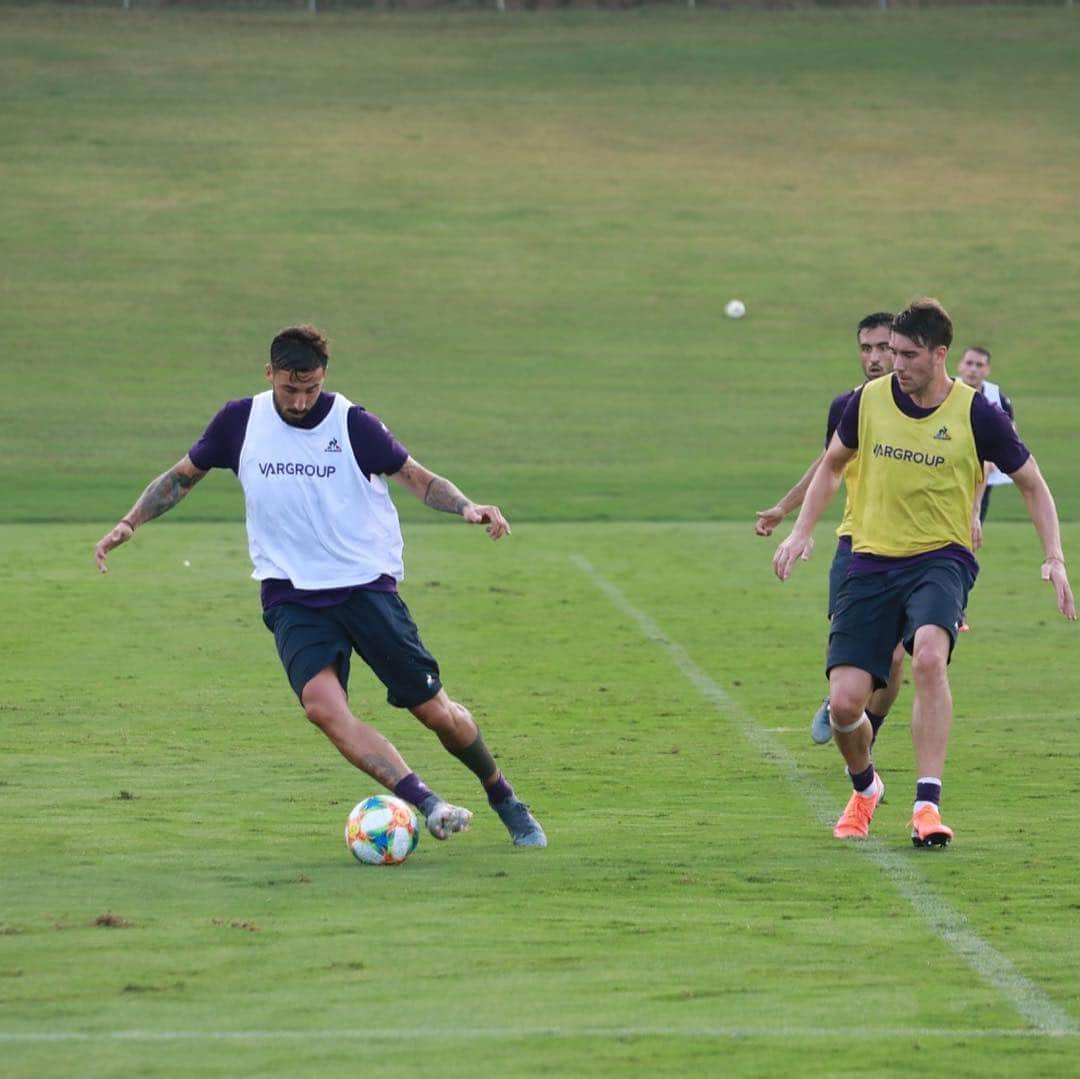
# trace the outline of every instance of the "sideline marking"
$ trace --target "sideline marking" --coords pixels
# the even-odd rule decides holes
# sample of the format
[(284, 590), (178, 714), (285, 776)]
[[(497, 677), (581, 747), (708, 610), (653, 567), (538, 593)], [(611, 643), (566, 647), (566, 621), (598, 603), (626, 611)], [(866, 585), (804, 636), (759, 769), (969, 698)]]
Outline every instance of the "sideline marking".
[[(908, 859), (872, 838), (853, 845), (882, 871), (925, 922), (982, 980), (1005, 995), (1020, 1016), (1035, 1027), (1040, 1034), (1056, 1036), (1080, 1034), (1080, 1025), (1007, 959), (972, 929), (965, 918), (933, 890)], [(645, 636), (666, 650), (679, 670), (719, 711), (736, 721), (744, 738), (783, 773), (790, 786), (806, 801), (822, 824), (831, 827), (838, 814), (831, 795), (800, 767), (796, 760), (698, 666), (682, 646), (668, 637), (651, 617), (631, 604), (623, 593), (599, 573), (585, 557), (575, 554), (571, 560), (619, 610), (636, 622)]]
[[(362, 1040), (366, 1042), (443, 1039), (448, 1041), (572, 1038), (609, 1039), (668, 1037), (715, 1040), (784, 1039), (880, 1040), (884, 1038), (915, 1039), (978, 1039), (994, 1038), (1031, 1039), (1045, 1036), (1048, 1032), (1024, 1028), (969, 1029), (913, 1028), (876, 1028), (838, 1029), (779, 1027), (756, 1028), (700, 1025), (683, 1028), (663, 1027), (592, 1026), (579, 1028), (559, 1026), (523, 1028), (508, 1027), (435, 1029), (425, 1028), (380, 1029), (376, 1031), (360, 1031), (347, 1029), (215, 1031), (147, 1031), (135, 1030), (94, 1033), (82, 1032), (0, 1032), (0, 1044), (43, 1044), (125, 1042), (186, 1042), (203, 1040), (225, 1042)], [(1067, 1036), (1061, 1031), (1054, 1036)]]

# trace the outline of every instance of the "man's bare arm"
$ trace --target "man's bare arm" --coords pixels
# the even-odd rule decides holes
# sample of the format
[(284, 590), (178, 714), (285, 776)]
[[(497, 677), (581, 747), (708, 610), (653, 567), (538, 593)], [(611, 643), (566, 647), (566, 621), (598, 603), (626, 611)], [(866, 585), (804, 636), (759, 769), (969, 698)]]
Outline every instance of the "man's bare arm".
[(774, 554), (773, 561), (774, 571), (780, 580), (787, 580), (796, 561), (808, 559), (813, 545), (812, 534), (814, 526), (840, 487), (845, 468), (858, 451), (847, 448), (835, 433), (829, 446), (809, 485), (801, 510), (790, 535), (781, 543)]
[(755, 534), (762, 536), (769, 536), (788, 513), (801, 506), (813, 477), (825, 456), (825, 451), (823, 450), (796, 484), (781, 499), (777, 504), (770, 508), (756, 513)]
[(207, 473), (194, 465), (186, 454), (179, 462), (149, 484), (132, 507), (111, 530), (101, 538), (95, 548), (95, 559), (100, 572), (107, 573), (106, 555), (114, 548), (129, 540), (136, 528), (173, 508)]
[(447, 479), (432, 472), (409, 456), (399, 471), (389, 477), (409, 491), (422, 502), (434, 510), (460, 515), (469, 523), (489, 525), (486, 530), (493, 540), (510, 533), (510, 527), (497, 506), (475, 504)]
[(1028, 511), (1044, 549), (1044, 557), (1041, 568), (1041, 579), (1051, 582), (1055, 589), (1058, 609), (1069, 620), (1077, 620), (1077, 608), (1067, 574), (1055, 501), (1033, 456), (1029, 456), (1024, 465), (1010, 476), (1024, 498)]

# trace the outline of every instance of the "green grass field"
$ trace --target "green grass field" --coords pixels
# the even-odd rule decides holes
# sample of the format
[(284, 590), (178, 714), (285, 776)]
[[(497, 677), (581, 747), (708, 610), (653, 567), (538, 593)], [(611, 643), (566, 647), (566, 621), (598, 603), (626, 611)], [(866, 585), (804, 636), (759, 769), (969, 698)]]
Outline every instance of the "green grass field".
[[(909, 684), (882, 734), (878, 756), (890, 793), (868, 845), (837, 845), (827, 827), (848, 794), (838, 753), (810, 745), (806, 727), (820, 697), (829, 530), (821, 525), (816, 556), (783, 586), (770, 575), (771, 542), (752, 535), (753, 510), (776, 501), (819, 449), (828, 399), (857, 379), (852, 329), (860, 314), (930, 291), (954, 312), (961, 342), (982, 341), (1058, 499), (1069, 554), (1080, 548), (1079, 392), (1076, 387), (1080, 21), (1065, 9), (744, 13), (674, 10), (527, 16), (226, 14), (0, 7), (0, 280), (8, 303), (0, 329), (0, 588), (0, 1075), (358, 1075), (1075, 1075), (1080, 1027), (1078, 638), (1038, 579), (1039, 545), (1014, 490), (996, 493), (966, 634), (951, 671), (957, 713), (944, 802), (958, 839), (947, 852), (915, 852), (906, 836), (912, 777)], [(503, 766), (549, 830), (547, 851), (515, 851), (461, 769), (358, 668), (352, 698), (438, 791), (479, 811), (472, 832), (443, 845), (427, 837), (401, 870), (358, 867), (341, 840), (345, 814), (373, 785), (336, 755), (298, 710), (259, 617), (233, 478), (213, 474), (177, 511), (113, 554), (108, 578), (93, 571), (92, 545), (152, 478), (184, 453), (223, 400), (257, 391), (268, 338), (300, 318), (325, 326), (334, 345), (330, 384), (381, 414), (420, 460), (508, 511), (515, 534), (499, 544), (405, 502), (407, 599), (453, 693), (474, 710)], [(737, 294), (751, 313), (736, 324), (719, 312)]]

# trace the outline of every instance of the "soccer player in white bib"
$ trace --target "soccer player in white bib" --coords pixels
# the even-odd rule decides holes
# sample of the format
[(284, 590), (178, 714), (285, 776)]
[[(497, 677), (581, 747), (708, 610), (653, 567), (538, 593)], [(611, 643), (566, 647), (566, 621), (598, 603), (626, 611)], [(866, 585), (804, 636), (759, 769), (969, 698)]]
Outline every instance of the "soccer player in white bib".
[(425, 647), (397, 588), (404, 575), (400, 523), (383, 476), (388, 476), (434, 510), (456, 514), (471, 524), (483, 525), (493, 541), (511, 532), (498, 506), (474, 503), (449, 481), (414, 460), (378, 417), (340, 395), (323, 391), (329, 357), (327, 338), (311, 325), (289, 326), (274, 337), (265, 374), (271, 388), (255, 396), (226, 403), (182, 460), (152, 482), (120, 521), (97, 544), (94, 557), (104, 574), (108, 552), (131, 539), (135, 529), (173, 508), (213, 468), (232, 468), (243, 487), (252, 576), (260, 581), (264, 623), (273, 633), (283, 667), (305, 713), (350, 763), (419, 810), (433, 836), (441, 840), (469, 827), (472, 812), (441, 799), (411, 770), (391, 741), (351, 712), (347, 695), (351, 655), (357, 652), (384, 684), (390, 705), (410, 710), (477, 778), (516, 846), (546, 847), (544, 830), (499, 769), (469, 711), (445, 693), (437, 662)]
[[(1015, 426), (1015, 412), (1011, 401), (1001, 390), (999, 385), (989, 380), (991, 369), (991, 354), (988, 349), (978, 345), (972, 345), (965, 350), (957, 367), (957, 373), (962, 381), (1006, 413)], [(980, 507), (980, 520), (985, 521), (988, 511), (993, 487), (1012, 485), (1012, 481), (1009, 476), (991, 465), (987, 478), (987, 483)]]

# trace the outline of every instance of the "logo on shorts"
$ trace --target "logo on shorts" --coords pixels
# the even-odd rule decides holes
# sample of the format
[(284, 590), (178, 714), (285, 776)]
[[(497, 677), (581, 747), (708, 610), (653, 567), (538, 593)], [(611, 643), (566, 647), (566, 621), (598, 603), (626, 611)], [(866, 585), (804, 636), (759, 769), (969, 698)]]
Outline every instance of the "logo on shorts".
[(342, 449), (339, 442), (336, 438), (331, 438), (324, 452), (327, 453), (341, 453)]
[(942, 426), (933, 437), (939, 440), (951, 440), (951, 437), (946, 426)]

